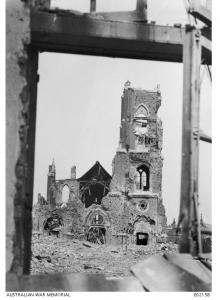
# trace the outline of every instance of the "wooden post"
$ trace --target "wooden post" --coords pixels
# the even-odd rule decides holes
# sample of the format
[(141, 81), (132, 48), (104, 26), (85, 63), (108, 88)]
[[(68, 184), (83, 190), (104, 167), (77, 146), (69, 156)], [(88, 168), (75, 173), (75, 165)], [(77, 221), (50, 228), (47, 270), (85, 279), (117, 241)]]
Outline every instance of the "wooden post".
[(195, 138), (193, 134), (195, 130), (199, 132), (199, 109), (200, 87), (200, 74), (201, 54), (200, 31), (190, 26), (186, 26), (183, 50), (183, 116), (182, 123), (183, 121), (182, 130), (182, 163), (181, 186), (181, 197), (179, 221), (182, 223), (182, 229), (179, 247), (180, 253), (194, 253), (200, 251), (199, 232), (199, 220), (197, 220), (195, 209), (195, 200), (197, 209), (198, 209), (198, 169), (199, 147), (199, 135)]
[(90, 12), (96, 12), (96, 0), (90, 0)]
[(139, 20), (140, 19), (148, 21), (147, 20), (147, 0), (137, 0), (136, 5), (136, 12)]
[(27, 150), (27, 160), (28, 162), (26, 186), (26, 196), (24, 206), (24, 220), (23, 224), (24, 228), (24, 241), (25, 245), (24, 250), (24, 258), (23, 273), (28, 275), (30, 271), (31, 253), (31, 248), (32, 226), (32, 211), (33, 193), (34, 171), (35, 144), (36, 122), (37, 90), (37, 86), (39, 78), (38, 72), (38, 50), (30, 47), (28, 50), (28, 70), (27, 74), (28, 82), (28, 93), (30, 101), (29, 105), (28, 120), (29, 126), (28, 131), (28, 135), (27, 139), (28, 143), (26, 146)]

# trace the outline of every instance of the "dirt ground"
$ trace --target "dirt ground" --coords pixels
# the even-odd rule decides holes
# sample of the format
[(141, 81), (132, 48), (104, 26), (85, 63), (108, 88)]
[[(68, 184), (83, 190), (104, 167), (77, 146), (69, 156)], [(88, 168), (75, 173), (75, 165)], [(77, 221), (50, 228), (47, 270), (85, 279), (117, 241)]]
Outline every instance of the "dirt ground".
[(178, 245), (174, 244), (161, 244), (142, 246), (132, 245), (128, 245), (127, 252), (119, 246), (111, 246), (94, 244), (86, 241), (80, 241), (76, 239), (69, 239), (66, 237), (44, 236), (39, 237), (35, 236), (32, 237), (32, 251), (31, 274), (43, 274), (61, 272), (70, 272), (77, 273), (75, 272), (100, 273), (105, 274), (106, 278), (116, 277), (118, 278), (130, 276), (130, 267), (145, 259), (152, 255), (161, 255), (165, 252), (176, 253)]

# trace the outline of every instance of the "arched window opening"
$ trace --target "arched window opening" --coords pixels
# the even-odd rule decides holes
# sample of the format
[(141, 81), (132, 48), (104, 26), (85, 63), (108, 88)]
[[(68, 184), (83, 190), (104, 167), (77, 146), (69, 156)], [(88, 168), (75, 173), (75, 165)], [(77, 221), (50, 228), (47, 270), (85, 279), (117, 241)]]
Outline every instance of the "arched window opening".
[(138, 167), (137, 170), (135, 178), (135, 185), (137, 190), (148, 191), (149, 189), (149, 180), (150, 174), (148, 166), (142, 165)]
[(135, 177), (135, 181), (134, 179), (135, 183), (135, 189), (138, 190), (139, 190), (140, 182), (140, 173), (137, 171), (136, 170)]
[(65, 185), (62, 190), (62, 203), (67, 203), (69, 201), (70, 191), (68, 186), (66, 185)]
[(149, 113), (146, 107), (142, 105), (140, 105), (137, 110), (135, 116), (135, 117), (139, 119), (140, 117), (140, 119), (148, 117)]
[(104, 223), (104, 219), (102, 215), (97, 213), (93, 218), (92, 223), (91, 221), (91, 225), (103, 225)]

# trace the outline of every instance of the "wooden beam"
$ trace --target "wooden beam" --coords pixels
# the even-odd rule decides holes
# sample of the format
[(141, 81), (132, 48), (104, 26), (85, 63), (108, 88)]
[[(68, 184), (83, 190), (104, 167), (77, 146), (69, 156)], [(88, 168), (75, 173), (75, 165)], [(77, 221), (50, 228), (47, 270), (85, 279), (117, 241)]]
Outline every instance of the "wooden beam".
[(95, 12), (96, 10), (96, 0), (90, 0), (90, 12)]
[[(135, 10), (131, 11), (124, 11), (106, 12), (99, 12), (93, 13), (93, 17), (97, 19), (104, 20), (120, 22), (147, 22), (146, 16), (143, 14), (141, 14)], [(90, 16), (91, 18), (91, 15)]]
[(137, 15), (138, 15), (140, 19), (144, 19), (147, 20), (147, 0), (137, 0), (136, 5), (136, 9)]
[(198, 132), (194, 132), (194, 136), (197, 138), (198, 136), (200, 140), (203, 141), (210, 143), (212, 143), (212, 137), (211, 137), (207, 135), (201, 131), (200, 130), (198, 134)]
[(34, 174), (34, 166), (35, 146), (36, 124), (37, 98), (37, 86), (39, 78), (38, 73), (38, 51), (30, 47), (28, 50), (28, 70), (27, 74), (28, 82), (28, 88), (27, 92), (30, 96), (28, 120), (29, 125), (28, 130), (28, 136), (26, 148), (27, 148), (27, 169), (26, 192), (26, 196), (24, 206), (24, 241), (25, 245), (24, 250), (24, 259), (23, 274), (30, 274), (30, 267), (32, 253), (31, 251), (32, 229), (32, 210), (33, 196)]
[[(172, 62), (182, 62), (182, 49), (184, 29), (180, 28), (165, 26), (160, 26), (139, 22), (125, 22), (101, 20), (90, 16), (89, 14), (79, 15), (68, 12), (47, 11), (38, 11), (34, 10), (31, 15), (31, 43), (41, 51), (82, 54), (115, 57), (141, 59)], [(211, 64), (211, 55), (205, 53), (204, 60), (207, 64)]]
[[(199, 131), (199, 125), (200, 83), (201, 47), (200, 32), (194, 28), (188, 26), (185, 33), (183, 59), (184, 68), (183, 83), (183, 110), (182, 143), (182, 160), (181, 183), (181, 196), (179, 222), (182, 224), (182, 229), (179, 247), (180, 253), (191, 253), (194, 255), (201, 250), (198, 211), (194, 210), (198, 207), (198, 169), (199, 147), (199, 138), (194, 138), (194, 131)], [(197, 234), (198, 240), (194, 239)]]
[(212, 48), (212, 42), (204, 36), (202, 36), (201, 39), (201, 44), (203, 48), (204, 46), (205, 50), (205, 51), (209, 51), (211, 56)]
[(197, 1), (193, 0), (189, 10), (189, 13), (210, 27), (212, 26), (212, 17), (211, 10), (207, 9), (204, 5), (202, 5)]

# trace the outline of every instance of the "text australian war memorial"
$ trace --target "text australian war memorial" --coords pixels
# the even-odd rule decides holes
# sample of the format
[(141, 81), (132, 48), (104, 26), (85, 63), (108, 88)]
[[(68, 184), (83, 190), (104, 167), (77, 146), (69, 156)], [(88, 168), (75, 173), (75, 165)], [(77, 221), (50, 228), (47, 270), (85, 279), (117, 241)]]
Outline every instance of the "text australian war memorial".
[[(45, 197), (38, 193), (38, 202), (34, 205), (33, 214), (33, 230), (42, 231), (46, 234), (68, 234), (80, 239), (96, 243), (114, 244), (120, 241), (122, 236), (126, 236), (127, 242), (139, 245), (145, 245), (157, 242), (158, 237), (163, 236), (167, 228), (167, 220), (162, 198), (162, 174), (163, 160), (162, 156), (163, 134), (162, 123), (157, 114), (161, 104), (161, 93), (159, 89), (151, 90), (136, 89), (131, 86), (130, 82), (126, 82), (121, 100), (121, 120), (119, 145), (112, 163), (112, 174), (108, 173), (102, 166), (101, 162), (97, 161), (85, 174), (77, 179), (76, 172), (76, 166), (71, 167), (70, 178), (56, 181), (56, 169), (54, 160), (49, 167), (47, 182), (47, 193)], [(69, 190), (69, 197), (67, 202), (62, 202), (62, 192), (67, 186)]]

